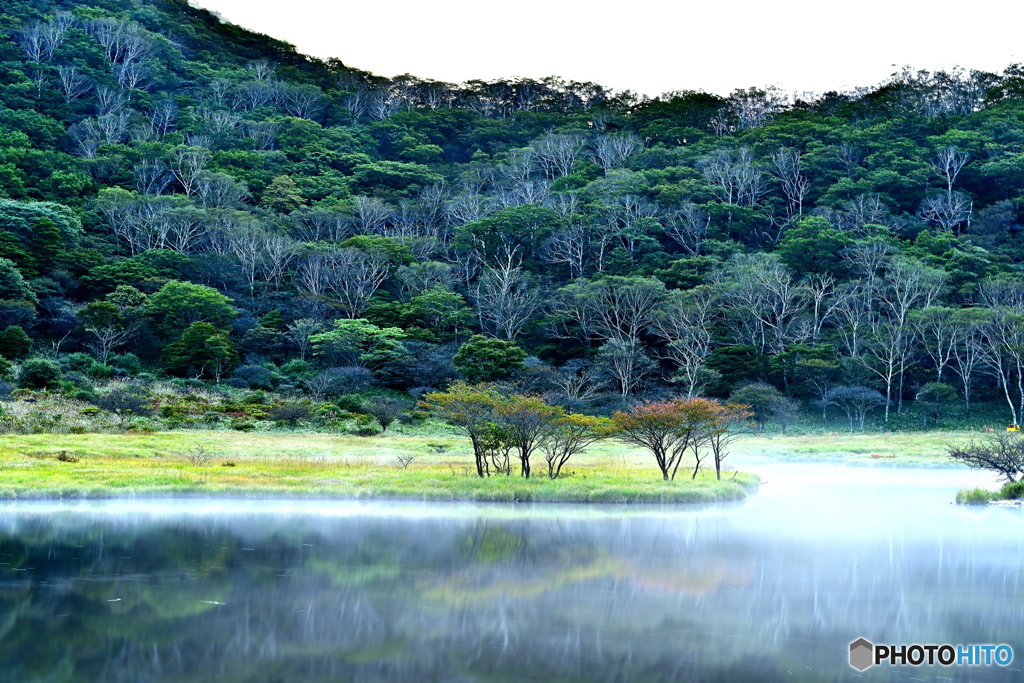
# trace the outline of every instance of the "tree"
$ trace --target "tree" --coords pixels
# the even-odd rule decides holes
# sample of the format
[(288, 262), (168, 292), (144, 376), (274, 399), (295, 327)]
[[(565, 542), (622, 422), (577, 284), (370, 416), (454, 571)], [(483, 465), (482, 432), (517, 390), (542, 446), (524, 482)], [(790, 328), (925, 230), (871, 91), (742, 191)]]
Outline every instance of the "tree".
[(612, 421), (608, 418), (573, 413), (562, 415), (553, 421), (547, 434), (539, 446), (544, 455), (548, 468), (549, 479), (556, 479), (571, 457), (581, 453), (594, 443), (609, 436), (613, 432)]
[(22, 327), (11, 325), (0, 332), (0, 356), (9, 360), (20, 360), (26, 357), (30, 352), (32, 345), (32, 341)]
[(504, 379), (524, 368), (523, 362), (527, 354), (514, 342), (485, 337), (481, 335), (474, 335), (460, 347), (453, 359), (456, 369), (471, 383), (491, 382)]
[(752, 414), (749, 410), (750, 406), (731, 402), (723, 404), (718, 402), (714, 407), (716, 413), (716, 420), (709, 426), (708, 441), (713, 456), (716, 474), (716, 479), (721, 480), (722, 462), (729, 456), (729, 446), (738, 435), (736, 431)]
[(509, 263), (502, 267), (487, 269), (478, 281), (474, 291), (474, 297), (481, 328), (507, 340), (514, 340), (540, 305), (541, 299), (539, 290), (531, 284), (532, 278), (519, 267), (513, 267)]
[(208, 322), (194, 322), (182, 333), (180, 338), (166, 347), (163, 354), (163, 361), (168, 370), (173, 373), (195, 378), (212, 376), (219, 385), (221, 377), (232, 369), (238, 362), (237, 352), (226, 334)]
[(389, 426), (399, 418), (407, 408), (407, 403), (392, 397), (385, 396), (373, 400), (363, 405), (363, 410), (377, 419), (381, 426), (382, 430), (386, 432)]
[(859, 426), (860, 430), (863, 431), (866, 414), (872, 409), (885, 404), (886, 400), (884, 396), (876, 390), (861, 386), (838, 386), (830, 389), (826, 392), (824, 400), (829, 405), (834, 405), (842, 409), (848, 418), (850, 430), (853, 433), (855, 420)]
[(1024, 436), (1003, 432), (995, 434), (983, 442), (973, 442), (963, 446), (953, 445), (948, 447), (948, 454), (953, 460), (964, 464), (973, 469), (983, 469), (995, 472), (1010, 482), (1016, 482), (1024, 473)]
[(618, 389), (620, 396), (624, 398), (631, 395), (641, 388), (644, 381), (656, 368), (655, 362), (649, 358), (640, 342), (636, 340), (625, 341), (616, 339), (612, 339), (607, 342), (598, 350), (597, 363), (604, 373)]
[(230, 299), (211, 287), (175, 280), (171, 280), (150, 296), (145, 305), (145, 312), (151, 316), (157, 329), (172, 338), (181, 334), (192, 325), (200, 322), (207, 323), (219, 330), (227, 329), (237, 314)]
[(706, 362), (712, 350), (713, 336), (712, 326), (718, 314), (718, 306), (721, 296), (719, 291), (708, 286), (700, 286), (688, 291), (672, 293), (654, 325), (655, 333), (667, 342), (666, 354), (677, 365), (677, 373), (673, 379), (682, 385), (688, 397), (694, 397), (703, 391), (707, 384), (715, 379), (715, 373), (706, 368)]
[(700, 398), (639, 403), (627, 412), (620, 411), (613, 414), (612, 421), (618, 438), (628, 443), (648, 449), (653, 455), (665, 481), (674, 480), (677, 471), (687, 452), (692, 454), (696, 463), (693, 475), (694, 479), (699, 470), (703, 456), (702, 450), (719, 421), (719, 409), (714, 401)]
[(462, 382), (456, 382), (444, 392), (429, 393), (423, 398), (422, 405), (459, 429), (471, 440), (474, 453), (477, 475), (482, 478), (489, 475), (488, 452), (487, 437), (494, 424), (494, 406), (501, 396), (488, 385), (468, 385)]
[(106, 363), (111, 353), (126, 342), (136, 332), (137, 326), (132, 320), (125, 320), (119, 307), (109, 301), (92, 301), (77, 313), (85, 325), (85, 329), (93, 338), (93, 348), (102, 363)]
[(777, 420), (783, 427), (783, 431), (797, 409), (796, 405), (775, 387), (762, 382), (754, 382), (745, 385), (733, 391), (729, 398), (730, 403), (748, 406), (751, 415), (761, 428), (770, 420)]
[(530, 457), (548, 438), (555, 424), (564, 414), (560, 408), (548, 405), (540, 397), (518, 395), (514, 394), (503, 398), (495, 404), (495, 421), (504, 441), (517, 451), (521, 467), (521, 476), (528, 479), (531, 475)]
[(956, 402), (957, 398), (956, 390), (949, 385), (938, 382), (930, 382), (921, 387), (915, 398), (922, 411), (922, 427), (927, 427), (929, 417), (933, 424), (937, 424), (947, 406)]

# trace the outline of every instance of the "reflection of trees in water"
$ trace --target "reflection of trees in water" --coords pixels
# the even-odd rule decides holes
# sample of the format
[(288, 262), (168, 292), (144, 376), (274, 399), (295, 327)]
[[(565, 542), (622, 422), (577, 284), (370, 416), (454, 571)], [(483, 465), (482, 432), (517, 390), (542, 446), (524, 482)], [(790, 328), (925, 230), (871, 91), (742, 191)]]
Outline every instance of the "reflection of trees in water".
[[(846, 673), (836, 654), (855, 636), (935, 635), (956, 642), (1003, 641), (1023, 631), (1018, 573), (1024, 556), (1016, 543), (994, 558), (989, 547), (963, 542), (944, 547), (938, 564), (932, 548), (902, 542), (849, 552), (833, 547), (739, 535), (719, 520), (696, 517), (467, 519), (264, 517), (157, 522), (23, 516), (0, 532), (0, 613), (0, 680), (198, 681), (203, 680), (498, 680), (559, 679), (572, 681), (784, 679), (793, 667)], [(979, 602), (986, 621), (978, 624)], [(985, 588), (964, 593), (965, 585)]]

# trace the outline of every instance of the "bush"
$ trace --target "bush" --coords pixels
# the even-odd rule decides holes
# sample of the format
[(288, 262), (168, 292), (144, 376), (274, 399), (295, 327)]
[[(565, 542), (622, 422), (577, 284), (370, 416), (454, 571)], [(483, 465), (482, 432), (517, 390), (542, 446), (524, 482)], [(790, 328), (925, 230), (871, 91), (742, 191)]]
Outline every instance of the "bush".
[(957, 504), (970, 505), (977, 505), (988, 504), (993, 496), (992, 492), (978, 488), (959, 491), (956, 495), (956, 500)]
[(309, 377), (313, 374), (311, 365), (307, 361), (296, 359), (283, 364), (280, 368), (280, 372), (287, 377), (295, 379), (305, 379)]
[(129, 375), (136, 375), (142, 371), (142, 365), (140, 359), (134, 353), (127, 353), (121, 355), (113, 356), (109, 359), (108, 364), (121, 373)]
[(1024, 498), (1024, 480), (1020, 481), (1010, 482), (1004, 485), (999, 491), (998, 495), (999, 499), (1012, 500)]
[(269, 399), (268, 395), (263, 391), (254, 391), (242, 398), (240, 402), (244, 405), (265, 405), (268, 403)]
[(44, 389), (56, 387), (62, 376), (61, 368), (55, 362), (40, 358), (33, 358), (25, 361), (22, 366), (18, 381), (20, 387), (30, 389)]
[(231, 378), (241, 380), (250, 388), (268, 390), (272, 390), (274, 382), (274, 373), (266, 368), (258, 365), (244, 365), (236, 369)]
[(12, 325), (0, 332), (0, 354), (6, 358), (10, 359), (19, 360), (25, 358), (28, 354), (32, 345), (32, 341), (21, 327)]
[(91, 402), (96, 399), (96, 395), (94, 391), (86, 389), (80, 389), (75, 391), (71, 394), (71, 398), (78, 401)]
[(134, 416), (145, 416), (150, 414), (149, 396), (147, 391), (142, 387), (137, 385), (125, 385), (113, 388), (105, 394), (96, 397), (94, 403), (101, 408), (124, 417)]
[(307, 403), (294, 403), (280, 406), (273, 409), (270, 414), (270, 418), (276, 422), (282, 422), (286, 423), (294, 430), (300, 421), (308, 419), (313, 416), (313, 409), (311, 405)]

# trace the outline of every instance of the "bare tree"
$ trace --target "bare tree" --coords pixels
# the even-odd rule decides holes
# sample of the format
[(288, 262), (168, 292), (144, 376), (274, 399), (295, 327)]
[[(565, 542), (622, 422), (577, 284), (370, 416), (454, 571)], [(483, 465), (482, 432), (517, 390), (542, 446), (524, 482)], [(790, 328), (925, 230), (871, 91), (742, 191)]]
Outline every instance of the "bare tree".
[(797, 150), (790, 148), (781, 148), (771, 155), (770, 168), (773, 175), (779, 180), (787, 205), (787, 214), (791, 219), (795, 216), (802, 216), (804, 198), (810, 186), (810, 178), (801, 172), (801, 154)]
[(291, 214), (292, 235), (302, 242), (342, 241), (352, 234), (352, 221), (350, 217), (339, 212), (321, 209), (313, 209), (306, 211), (298, 211)]
[(387, 278), (390, 272), (390, 265), (384, 254), (368, 253), (353, 248), (344, 248), (325, 253), (310, 254), (299, 266), (297, 276), (299, 287), (314, 297), (336, 302), (348, 317), (357, 318), (365, 311), (371, 298)]
[(281, 97), (284, 108), (291, 115), (299, 118), (314, 119), (321, 114), (326, 104), (322, 91), (315, 86), (307, 85), (289, 86), (282, 87)]
[(590, 240), (590, 231), (585, 223), (579, 222), (573, 222), (568, 226), (552, 233), (545, 243), (543, 252), (545, 261), (551, 264), (564, 264), (568, 267), (570, 279), (583, 277), (586, 258), (589, 250)]
[(918, 213), (921, 218), (933, 223), (941, 230), (947, 232), (956, 232), (959, 225), (966, 223), (969, 227), (973, 209), (973, 202), (970, 197), (963, 193), (954, 191), (947, 194), (934, 195), (926, 198), (922, 203)]
[(965, 446), (948, 446), (949, 456), (954, 460), (962, 463), (973, 469), (982, 469), (996, 472), (1009, 482), (1016, 482), (1024, 473), (1024, 439), (1018, 434), (1000, 433), (992, 435), (985, 443), (973, 442)]
[(160, 160), (143, 159), (133, 167), (133, 174), (136, 188), (140, 194), (151, 196), (162, 196), (173, 180), (173, 176), (165, 164)]
[(79, 67), (62, 65), (57, 67), (60, 89), (65, 98), (65, 102), (69, 103), (87, 94), (91, 90), (92, 85), (88, 78), (84, 75)]
[(638, 137), (630, 133), (599, 135), (595, 137), (592, 144), (594, 156), (606, 171), (619, 166), (628, 158), (643, 148), (643, 141)]
[(862, 432), (863, 431), (866, 414), (872, 409), (886, 403), (885, 397), (876, 390), (860, 386), (839, 386), (831, 389), (826, 392), (824, 400), (828, 405), (834, 405), (840, 408), (847, 415), (851, 432), (854, 431), (855, 420)]
[(645, 379), (656, 369), (656, 365), (646, 354), (642, 344), (637, 340), (610, 339), (599, 349), (597, 358), (600, 365), (617, 387), (621, 397), (625, 398), (633, 394), (640, 389)]
[(706, 367), (706, 362), (713, 348), (713, 324), (718, 314), (721, 296), (720, 292), (708, 286), (701, 286), (692, 290), (673, 292), (653, 326), (654, 332), (666, 342), (666, 353), (678, 368), (674, 380), (682, 385), (688, 398), (699, 395), (714, 376)]
[(766, 353), (783, 353), (790, 343), (803, 338), (808, 334), (801, 318), (809, 303), (809, 293), (805, 284), (798, 281), (788, 269), (773, 255), (757, 254), (748, 256), (737, 256), (729, 268), (730, 282), (727, 301), (731, 304), (736, 320), (747, 329), (747, 337), (750, 343)]
[(767, 191), (768, 187), (764, 174), (755, 164), (752, 151), (745, 146), (735, 152), (722, 148), (702, 158), (698, 165), (708, 183), (714, 189), (720, 200), (726, 203), (750, 206), (756, 205)]
[(711, 219), (705, 210), (692, 202), (685, 202), (669, 219), (665, 228), (666, 234), (679, 244), (687, 254), (695, 255), (699, 253), (703, 239), (710, 225)]
[(546, 177), (553, 179), (570, 175), (580, 159), (585, 146), (585, 141), (582, 136), (575, 134), (550, 134), (534, 142), (533, 147), (537, 164), (540, 170)]
[(487, 330), (499, 338), (514, 340), (541, 304), (541, 293), (532, 283), (531, 278), (511, 258), (503, 263), (485, 269), (473, 291), (473, 299), (476, 307), (481, 328)]
[(200, 147), (180, 146), (172, 153), (170, 161), (170, 169), (187, 196), (192, 196), (199, 190), (200, 180), (210, 159), (210, 150)]
[(947, 197), (952, 197), (954, 185), (960, 173), (970, 160), (970, 155), (954, 146), (946, 146), (938, 149), (935, 157), (933, 161), (933, 165), (945, 179), (947, 187)]
[(357, 234), (381, 234), (392, 215), (393, 208), (378, 198), (358, 195), (353, 200), (353, 222)]
[(175, 128), (179, 112), (177, 105), (172, 100), (164, 99), (155, 103), (152, 109), (147, 115), (158, 133), (162, 136)]

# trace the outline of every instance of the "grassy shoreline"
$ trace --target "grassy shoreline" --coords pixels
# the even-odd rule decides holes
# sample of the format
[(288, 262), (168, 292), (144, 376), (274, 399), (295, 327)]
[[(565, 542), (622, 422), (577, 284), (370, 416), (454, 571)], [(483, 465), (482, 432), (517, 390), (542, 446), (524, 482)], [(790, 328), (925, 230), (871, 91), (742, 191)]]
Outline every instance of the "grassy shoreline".
[[(676, 481), (664, 483), (648, 453), (614, 441), (601, 442), (568, 464), (561, 479), (548, 480), (542, 458), (534, 461), (535, 477), (527, 481), (517, 476), (476, 478), (469, 443), (451, 435), (391, 434), (369, 437), (303, 432), (244, 433), (233, 431), (182, 430), (147, 433), (0, 435), (0, 499), (214, 496), (248, 498), (294, 497), (344, 499), (395, 499), (425, 501), (482, 501), (576, 503), (693, 503), (741, 500), (756, 489), (759, 480), (755, 474), (729, 471), (719, 483), (712, 472), (702, 470), (694, 482), (684, 461)], [(944, 448), (951, 442), (968, 440), (977, 433), (936, 431), (932, 432), (873, 434), (822, 433), (789, 436), (765, 434), (744, 435), (735, 442), (730, 460), (748, 467), (760, 460), (874, 466), (950, 467)], [(205, 467), (190, 464), (185, 454), (200, 445), (213, 457)], [(412, 460), (404, 466), (398, 456), (411, 456)]]
[[(63, 435), (52, 434), (0, 436), (0, 499), (148, 497), (206, 496), (252, 498), (293, 497), (348, 499), (378, 498), (429, 501), (482, 501), (576, 503), (694, 503), (742, 500), (758, 483), (755, 474), (727, 472), (719, 483), (712, 472), (702, 471), (694, 482), (682, 467), (675, 482), (663, 482), (652, 460), (642, 452), (614, 442), (603, 443), (568, 464), (558, 480), (547, 479), (543, 459), (534, 463), (535, 477), (527, 481), (517, 476), (480, 479), (472, 468), (472, 455), (466, 440), (449, 437), (396, 435), (363, 437), (310, 433), (243, 433), (227, 431), (175, 431), (148, 433)], [(187, 451), (201, 445), (213, 458), (201, 467), (187, 461)], [(414, 456), (405, 466), (398, 456)]]

